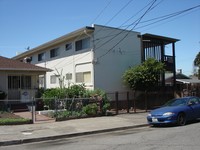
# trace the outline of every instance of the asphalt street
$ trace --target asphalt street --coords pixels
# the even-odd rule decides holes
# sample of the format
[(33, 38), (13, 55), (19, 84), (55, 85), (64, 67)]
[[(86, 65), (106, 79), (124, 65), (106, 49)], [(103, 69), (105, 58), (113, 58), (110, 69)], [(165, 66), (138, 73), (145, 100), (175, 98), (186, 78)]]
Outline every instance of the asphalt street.
[(191, 123), (185, 126), (160, 127), (149, 127), (149, 126), (124, 130), (97, 134), (91, 135), (68, 138), (43, 142), (34, 143), (26, 144), (11, 146), (7, 146), (1, 147), (1, 150), (47, 150), (45, 149), (52, 150), (62, 150), (66, 149), (75, 150), (162, 150), (167, 150), (171, 149), (176, 150), (199, 150), (200, 144), (200, 139), (199, 141), (200, 133), (200, 122), (194, 122), (196, 123)]

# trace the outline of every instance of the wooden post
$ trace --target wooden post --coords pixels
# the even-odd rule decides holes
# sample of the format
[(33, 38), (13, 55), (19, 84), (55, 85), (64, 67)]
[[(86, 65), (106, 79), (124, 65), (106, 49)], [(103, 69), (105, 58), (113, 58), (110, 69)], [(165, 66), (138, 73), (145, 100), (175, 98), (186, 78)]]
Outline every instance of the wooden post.
[(130, 105), (129, 92), (127, 92), (127, 113), (129, 113)]
[(35, 121), (35, 107), (34, 98), (32, 98), (32, 122), (34, 125)]
[(136, 113), (136, 104), (135, 95), (135, 91), (133, 91), (134, 93), (133, 104), (134, 102), (134, 113)]
[(115, 92), (115, 96), (116, 108), (116, 115), (118, 115), (118, 106), (119, 108), (118, 104), (119, 106), (118, 101), (118, 92)]

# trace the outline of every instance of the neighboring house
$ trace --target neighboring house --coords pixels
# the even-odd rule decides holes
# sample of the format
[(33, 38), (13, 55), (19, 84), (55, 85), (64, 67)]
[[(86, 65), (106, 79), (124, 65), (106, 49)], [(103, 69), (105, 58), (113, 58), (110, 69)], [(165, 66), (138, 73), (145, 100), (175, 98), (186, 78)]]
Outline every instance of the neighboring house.
[[(175, 48), (174, 43), (179, 40), (170, 38), (148, 34), (142, 35), (138, 32), (116, 28), (98, 25), (94, 25), (91, 27), (85, 27), (65, 35), (20, 54), (12, 58), (14, 59), (23, 61), (26, 58), (31, 58), (31, 63), (42, 67), (54, 69), (54, 71), (48, 73), (40, 76), (40, 86), (44, 86), (46, 88), (50, 88), (59, 87), (59, 77), (65, 77), (64, 85), (67, 87), (72, 84), (85, 84), (86, 88), (91, 89), (99, 88), (110, 92), (127, 90), (122, 81), (122, 74), (130, 67), (139, 65), (149, 57), (153, 57), (160, 61), (169, 63), (171, 66), (170, 71), (174, 72), (175, 68)], [(165, 55), (165, 46), (172, 43), (173, 44), (172, 49), (172, 55), (170, 56)]]
[[(193, 77), (189, 77), (181, 73), (176, 73), (176, 84), (177, 92), (178, 90), (181, 94), (181, 96), (195, 95), (200, 96), (199, 94), (200, 90), (200, 81), (197, 77), (191, 76)], [(166, 73), (165, 76), (166, 84), (170, 85), (173, 84), (173, 74), (171, 73)]]
[(30, 101), (33, 96), (34, 98), (36, 93), (39, 86), (39, 75), (45, 75), (47, 71), (51, 71), (48, 69), (30, 64), (7, 58), (0, 56), (0, 90), (5, 92), (7, 95), (6, 99), (3, 101), (12, 101), (16, 100), (18, 101), (25, 102)]

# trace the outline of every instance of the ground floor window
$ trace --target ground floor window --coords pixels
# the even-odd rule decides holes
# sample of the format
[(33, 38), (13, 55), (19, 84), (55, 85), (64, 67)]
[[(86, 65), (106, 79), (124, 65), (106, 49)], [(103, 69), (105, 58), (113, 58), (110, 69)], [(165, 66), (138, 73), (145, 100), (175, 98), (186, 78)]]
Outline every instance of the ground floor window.
[(8, 76), (8, 89), (31, 89), (31, 84), (32, 86), (31, 80), (31, 76), (24, 76), (26, 75), (20, 76), (15, 75), (13, 76)]
[(76, 73), (76, 83), (91, 83), (91, 72), (89, 71), (87, 72), (80, 72)]
[(57, 82), (57, 76), (55, 75), (51, 75), (50, 78), (50, 83), (52, 84), (56, 84)]
[(45, 80), (44, 75), (40, 75), (42, 76), (39, 76), (39, 86), (40, 88), (44, 88), (44, 86)]

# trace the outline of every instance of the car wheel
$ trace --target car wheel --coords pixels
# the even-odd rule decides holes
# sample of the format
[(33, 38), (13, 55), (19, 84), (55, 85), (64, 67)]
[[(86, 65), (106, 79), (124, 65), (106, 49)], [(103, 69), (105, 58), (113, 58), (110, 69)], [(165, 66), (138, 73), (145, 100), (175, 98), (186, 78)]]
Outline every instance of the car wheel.
[(186, 117), (184, 113), (179, 113), (177, 119), (177, 125), (182, 126), (186, 124)]

